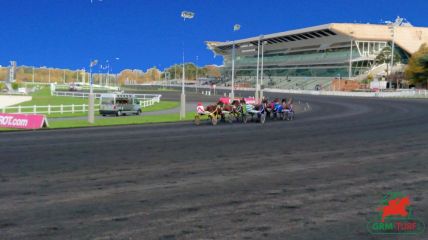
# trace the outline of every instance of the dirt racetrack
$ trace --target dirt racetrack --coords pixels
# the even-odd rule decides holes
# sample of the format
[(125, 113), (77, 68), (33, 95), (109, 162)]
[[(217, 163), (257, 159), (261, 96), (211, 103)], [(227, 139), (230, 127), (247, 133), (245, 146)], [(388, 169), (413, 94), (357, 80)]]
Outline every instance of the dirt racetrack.
[(271, 121), (264, 124), (220, 124), (214, 127), (207, 124), (197, 127), (189, 123), (27, 132), (0, 132), (0, 239), (256, 239), (341, 239), (428, 239), (428, 235), (392, 237), (370, 236), (365, 225), (376, 212), (379, 202), (385, 193), (392, 191), (410, 195), (415, 215), (428, 225), (428, 124), (428, 101), (369, 99), (305, 96), (296, 96), (296, 101), (310, 104), (313, 110), (298, 114), (294, 122)]

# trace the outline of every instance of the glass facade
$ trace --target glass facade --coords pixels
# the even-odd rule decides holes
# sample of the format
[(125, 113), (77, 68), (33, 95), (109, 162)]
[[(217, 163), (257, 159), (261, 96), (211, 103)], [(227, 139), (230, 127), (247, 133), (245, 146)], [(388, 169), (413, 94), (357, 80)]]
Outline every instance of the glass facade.
[[(266, 52), (263, 59), (264, 69), (263, 76), (270, 77), (281, 77), (285, 79), (296, 77), (315, 78), (329, 78), (333, 79), (339, 77), (348, 78), (349, 74), (349, 63), (351, 51), (349, 42), (347, 47), (333, 48), (322, 50), (315, 50), (295, 52), (280, 52), (272, 53)], [(354, 77), (366, 73), (374, 66), (376, 56), (386, 47), (390, 45), (386, 42), (366, 41), (354, 41), (352, 48), (352, 68), (351, 76)], [(235, 62), (236, 77), (245, 77), (256, 76), (257, 55), (240, 55), (238, 50)], [(229, 79), (231, 74), (231, 55), (224, 55), (224, 69), (223, 74), (225, 79)], [(409, 57), (398, 47), (396, 47), (396, 52), (402, 54), (402, 62), (405, 63)]]
[[(350, 48), (344, 49), (334, 49), (322, 51), (310, 51), (294, 53), (288, 53), (266, 54), (264, 56), (264, 65), (267, 66), (275, 65), (276, 66), (285, 66), (308, 65), (318, 65), (323, 62), (334, 63), (342, 63), (349, 60), (350, 56)], [(244, 68), (247, 67), (256, 66), (257, 62), (257, 56), (237, 56), (235, 60), (235, 66)], [(225, 64), (230, 65), (231, 60), (230, 56), (225, 58)], [(354, 50), (354, 56), (359, 55), (358, 50)]]

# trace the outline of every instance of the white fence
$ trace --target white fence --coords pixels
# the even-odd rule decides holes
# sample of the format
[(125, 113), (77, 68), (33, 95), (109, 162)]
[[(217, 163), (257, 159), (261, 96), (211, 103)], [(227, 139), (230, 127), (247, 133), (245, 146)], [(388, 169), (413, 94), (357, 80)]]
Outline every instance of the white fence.
[[(301, 94), (312, 95), (335, 96), (359, 97), (390, 98), (428, 98), (428, 90), (422, 89), (401, 89), (397, 91), (370, 92), (355, 92), (333, 91), (327, 91), (305, 90), (282, 89), (270, 88), (266, 88), (262, 91), (266, 92), (279, 93)], [(186, 88), (197, 88), (201, 90), (203, 94), (208, 95), (215, 93), (216, 90), (230, 90), (230, 87), (218, 87), (214, 88), (207, 86), (198, 86), (186, 85)], [(236, 91), (255, 91), (255, 88), (236, 88)], [(181, 87), (181, 85), (171, 85), (171, 87)], [(154, 86), (161, 86), (159, 85), (151, 85)]]
[[(28, 106), (19, 106), (5, 107), (1, 108), (1, 113), (15, 113), (38, 114), (48, 114), (83, 113), (88, 111), (88, 105), (86, 104), (76, 105), (78, 104), (73, 104), (69, 105), (50, 105), (42, 106), (38, 105)], [(142, 108), (148, 107), (160, 102), (161, 95), (149, 94), (132, 94), (138, 99)], [(65, 96), (83, 98), (87, 98), (89, 93), (79, 92), (67, 92), (53, 91), (51, 95), (58, 96)], [(96, 106), (94, 111), (98, 111), (100, 106)], [(97, 98), (99, 98), (101, 94), (96, 94)]]
[(360, 97), (368, 97), (391, 98), (428, 98), (428, 90), (410, 90), (390, 92), (354, 92), (332, 91), (326, 91), (304, 90), (297, 90), (275, 89), (266, 89), (263, 91), (268, 92), (286, 93), (295, 94), (299, 94), (320, 95), (337, 96)]
[[(5, 107), (1, 108), (2, 113), (14, 113), (35, 114), (58, 114), (73, 113), (71, 114), (78, 113), (83, 113), (88, 111), (88, 105), (86, 104), (76, 105), (78, 104), (72, 104), (70, 105), (52, 105), (42, 106), (38, 105), (28, 106), (23, 106)], [(145, 108), (151, 106), (159, 102), (159, 99), (147, 99), (145, 100), (140, 100), (140, 107)], [(98, 111), (100, 106), (96, 106), (93, 111)]]
[[(82, 98), (88, 98), (89, 94), (90, 93), (82, 92), (77, 92), (59, 91), (52, 91), (51, 94), (53, 96), (71, 97)], [(100, 94), (98, 93), (94, 93), (95, 98), (99, 98), (100, 96)]]
[[(101, 85), (93, 84), (93, 89), (96, 90), (111, 90), (118, 91), (119, 89), (119, 87), (115, 86)], [(90, 85), (86, 83), (74, 83), (76, 87), (81, 89), (88, 90), (90, 89)], [(55, 85), (55, 89), (70, 89), (71, 84), (53, 84)]]
[[(37, 105), (31, 106), (22, 106), (8, 107), (2, 108), (2, 112), (4, 113), (8, 112), (9, 113), (14, 113), (35, 114), (52, 114), (59, 113), (57, 114), (72, 113), (80, 113), (87, 112), (88, 110), (88, 105), (86, 104), (79, 105), (73, 104), (69, 105), (53, 105), (41, 106)], [(96, 106), (95, 111), (99, 110)]]
[[(78, 98), (88, 98), (89, 94), (88, 92), (80, 92), (62, 91), (53, 91), (51, 92), (52, 96), (75, 97)], [(133, 95), (138, 99), (142, 101), (147, 100), (152, 100), (152, 98), (155, 102), (159, 102), (162, 95), (154, 94), (137, 94), (129, 93), (127, 94)], [(100, 98), (101, 94), (102, 93), (94, 93), (95, 98)]]

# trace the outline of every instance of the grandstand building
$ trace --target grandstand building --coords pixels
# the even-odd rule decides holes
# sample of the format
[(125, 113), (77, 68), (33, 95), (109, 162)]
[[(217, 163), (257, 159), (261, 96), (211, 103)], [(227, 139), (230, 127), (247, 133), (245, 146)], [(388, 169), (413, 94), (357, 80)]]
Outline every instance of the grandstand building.
[[(231, 80), (232, 58), (232, 53), (235, 48), (235, 79), (236, 83), (245, 82), (255, 84), (258, 68), (263, 70), (263, 74), (259, 71), (259, 76), (263, 75), (263, 86), (268, 87), (277, 87), (295, 89), (312, 89), (320, 86), (324, 89), (329, 89), (333, 79), (365, 80), (369, 74), (375, 77), (384, 74), (388, 74), (394, 71), (402, 71), (410, 56), (419, 49), (423, 43), (428, 43), (428, 28), (414, 27), (398, 18), (396, 22), (388, 25), (360, 24), (343, 24), (335, 23), (255, 37), (240, 40), (224, 42), (206, 42), (209, 49), (217, 55), (221, 55), (224, 59), (223, 78), (226, 82)], [(393, 42), (395, 59), (393, 69), (390, 65), (390, 59)], [(380, 53), (387, 57), (379, 57)]]

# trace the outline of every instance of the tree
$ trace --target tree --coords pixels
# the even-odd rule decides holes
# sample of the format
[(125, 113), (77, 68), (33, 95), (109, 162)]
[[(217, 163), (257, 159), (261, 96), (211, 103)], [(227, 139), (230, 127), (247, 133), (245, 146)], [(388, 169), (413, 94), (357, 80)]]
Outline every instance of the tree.
[(372, 81), (373, 81), (374, 78), (372, 74), (371, 73), (366, 76), (368, 77), (361, 82), (364, 84), (368, 84)]
[(5, 84), (1, 82), (0, 83), (0, 90), (4, 89), (5, 88)]
[(149, 69), (148, 69), (146, 73), (145, 74), (145, 79), (148, 81), (155, 81), (160, 80), (160, 76), (161, 72), (156, 68), (158, 67), (153, 67)]
[(220, 78), (221, 77), (221, 73), (219, 67), (218, 67), (214, 65), (208, 65), (203, 68), (206, 69), (206, 75), (207, 77), (211, 77)]
[[(198, 77), (198, 78), (205, 77), (213, 77), (217, 78), (221, 77), (221, 73), (218, 66), (212, 65), (208, 65), (203, 67), (199, 67), (197, 66), (193, 63), (186, 63), (185, 66), (186, 79), (195, 80), (196, 78), (196, 72)], [(181, 79), (182, 77), (182, 64), (175, 64), (166, 69), (165, 72), (168, 72), (169, 78), (172, 79)]]
[[(186, 79), (193, 80), (197, 79), (196, 78), (196, 73), (197, 71), (196, 72), (197, 68), (199, 72), (199, 68), (193, 63), (186, 63), (185, 66)], [(200, 77), (200, 74), (199, 75)]]
[(170, 81), (172, 79), (181, 79), (182, 67), (182, 65), (174, 64), (176, 65), (173, 65), (166, 69), (165, 72), (168, 72), (169, 77)]
[[(185, 63), (185, 78), (187, 79), (194, 80), (196, 77), (196, 70), (198, 70), (198, 77), (203, 76), (202, 73), (201, 68), (197, 67), (194, 63)], [(183, 65), (181, 64), (176, 64), (166, 69), (166, 72), (168, 72), (170, 77), (170, 79), (181, 79), (182, 77), (182, 69)]]
[[(390, 63), (391, 61), (392, 49), (390, 46), (386, 46), (388, 47), (383, 48), (379, 54), (375, 59), (376, 64)], [(398, 62), (401, 62), (402, 59), (400, 53), (399, 55), (398, 51), (395, 51), (394, 54), (394, 64)]]
[(423, 44), (418, 51), (413, 54), (409, 60), (408, 66), (407, 67), (405, 71), (405, 75), (408, 80), (413, 84), (417, 84), (426, 83), (428, 80), (428, 46), (427, 44)]
[(12, 89), (17, 90), (18, 90), (19, 86), (20, 85), (16, 82), (14, 82), (11, 84), (12, 88)]
[(140, 70), (136, 70), (124, 69), (126, 70), (122, 70), (118, 76), (118, 80), (119, 84), (134, 83), (143, 83), (147, 81), (144, 75), (144, 72)]

